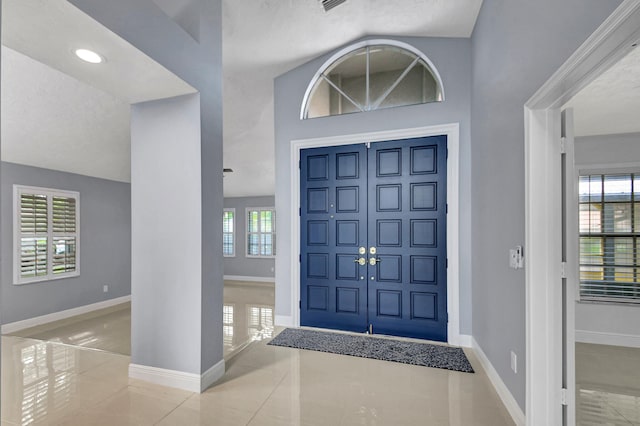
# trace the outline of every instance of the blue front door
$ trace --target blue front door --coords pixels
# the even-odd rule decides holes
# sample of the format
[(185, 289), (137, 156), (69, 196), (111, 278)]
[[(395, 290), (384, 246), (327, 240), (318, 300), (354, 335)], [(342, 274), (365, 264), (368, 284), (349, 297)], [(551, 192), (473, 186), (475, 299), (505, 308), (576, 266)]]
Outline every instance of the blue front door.
[(301, 325), (422, 338), (443, 341), (447, 340), (446, 266), (446, 136), (385, 142), (303, 150), (301, 154), (301, 302)]

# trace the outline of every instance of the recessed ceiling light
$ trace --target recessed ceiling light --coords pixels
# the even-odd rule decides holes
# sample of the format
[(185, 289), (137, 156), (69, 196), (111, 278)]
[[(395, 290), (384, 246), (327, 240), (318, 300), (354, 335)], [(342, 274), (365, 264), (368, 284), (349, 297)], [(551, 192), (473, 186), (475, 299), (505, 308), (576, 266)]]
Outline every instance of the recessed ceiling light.
[(82, 60), (93, 64), (97, 64), (103, 62), (104, 58), (96, 52), (86, 49), (76, 49), (74, 52), (76, 56)]

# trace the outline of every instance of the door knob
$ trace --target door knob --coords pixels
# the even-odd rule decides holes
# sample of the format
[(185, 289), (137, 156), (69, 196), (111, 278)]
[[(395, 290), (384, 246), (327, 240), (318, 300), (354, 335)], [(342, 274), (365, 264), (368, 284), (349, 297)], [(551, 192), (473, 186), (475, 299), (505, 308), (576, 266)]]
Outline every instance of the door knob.
[(372, 257), (370, 258), (369, 259), (369, 263), (371, 266), (375, 266), (378, 262), (381, 262), (381, 259)]
[(366, 259), (363, 257), (358, 258), (354, 259), (354, 262), (360, 264), (358, 265), (362, 266), (366, 265)]

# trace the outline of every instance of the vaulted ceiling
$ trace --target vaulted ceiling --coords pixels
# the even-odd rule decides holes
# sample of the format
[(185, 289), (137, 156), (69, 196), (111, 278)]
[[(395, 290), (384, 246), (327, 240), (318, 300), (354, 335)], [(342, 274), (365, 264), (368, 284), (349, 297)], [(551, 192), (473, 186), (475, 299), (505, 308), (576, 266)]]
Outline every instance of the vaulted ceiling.
[[(2, 156), (4, 160), (124, 181), (129, 180), (129, 136), (128, 103), (194, 92), (191, 87), (64, 0), (3, 0), (3, 44), (13, 50), (3, 49), (3, 101)], [(380, 34), (389, 35), (470, 37), (482, 0), (397, 0), (392, 2), (379, 0), (350, 0), (326, 13), (318, 0), (223, 0), (224, 125), (224, 163), (235, 171), (225, 177), (225, 196), (273, 195), (275, 177), (273, 111), (273, 78), (321, 54), (362, 36)], [(155, 0), (155, 4), (182, 26), (194, 30), (194, 23), (183, 18), (182, 9), (193, 7), (194, 0), (178, 2)], [(81, 44), (93, 48), (107, 57), (107, 63), (98, 66), (81, 63), (69, 53)]]
[[(130, 180), (129, 104), (137, 102), (195, 92), (193, 88), (64, 0), (3, 0), (2, 64), (2, 160), (123, 181)], [(470, 37), (481, 5), (481, 0), (349, 0), (326, 13), (318, 0), (223, 0), (224, 132), (224, 164), (235, 171), (225, 177), (225, 196), (269, 195), (275, 192), (273, 78), (317, 56), (365, 35)], [(576, 135), (640, 132), (640, 122), (636, 116), (640, 106), (640, 50), (636, 49), (579, 93), (568, 105), (576, 110)], [(157, 5), (183, 27), (195, 31), (196, 26), (182, 10), (192, 9), (195, 0), (168, 1), (154, 0)], [(93, 48), (106, 56), (107, 62), (99, 66), (83, 63), (71, 55), (72, 49), (83, 46)]]

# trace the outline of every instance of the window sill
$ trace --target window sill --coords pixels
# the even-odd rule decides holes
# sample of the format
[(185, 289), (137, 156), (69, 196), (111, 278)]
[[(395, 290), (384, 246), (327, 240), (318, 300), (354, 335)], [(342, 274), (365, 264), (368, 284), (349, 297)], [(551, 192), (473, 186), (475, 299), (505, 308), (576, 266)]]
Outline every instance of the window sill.
[(38, 278), (30, 279), (19, 282), (14, 279), (13, 285), (19, 286), (46, 282), (77, 277), (79, 277), (81, 273), (77, 272), (75, 273), (71, 273), (60, 275), (53, 276), (49, 276)]
[(275, 256), (269, 256), (251, 255), (245, 255), (246, 258), (261, 259), (274, 259), (277, 257)]

